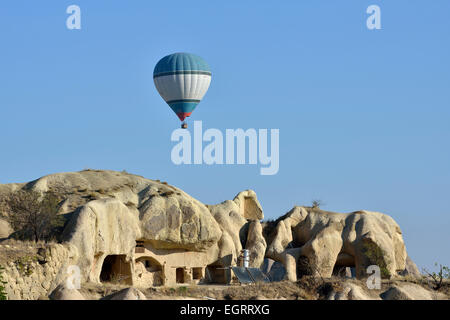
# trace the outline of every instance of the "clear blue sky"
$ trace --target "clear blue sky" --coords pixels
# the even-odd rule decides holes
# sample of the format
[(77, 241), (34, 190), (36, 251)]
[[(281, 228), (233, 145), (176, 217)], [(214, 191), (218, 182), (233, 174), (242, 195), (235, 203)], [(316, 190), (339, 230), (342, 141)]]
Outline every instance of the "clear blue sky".
[[(450, 61), (450, 1), (363, 0), (345, 1), (120, 1), (80, 0), (36, 1), (6, 0), (0, 2), (0, 183), (25, 182), (50, 173), (81, 170), (85, 168), (124, 170), (176, 185), (205, 203), (215, 203), (232, 198), (241, 190), (251, 188), (257, 192), (267, 218), (279, 217), (295, 205), (310, 204), (312, 199), (322, 199), (326, 210), (346, 212), (362, 209), (386, 212), (400, 224), (410, 256), (421, 267), (430, 267), (436, 261), (450, 266)], [(260, 176), (258, 166), (175, 166), (170, 159), (172, 129), (179, 128), (179, 121), (155, 90), (152, 77), (153, 67), (162, 56), (179, 51), (196, 53), (209, 62), (213, 73), (212, 86), (190, 119), (203, 121), (204, 128), (280, 128), (280, 170), (276, 176)], [(381, 6), (382, 31), (366, 29), (366, 9), (371, 3)], [(80, 5), (82, 12), (82, 30), (66, 29), (66, 8), (72, 4)]]

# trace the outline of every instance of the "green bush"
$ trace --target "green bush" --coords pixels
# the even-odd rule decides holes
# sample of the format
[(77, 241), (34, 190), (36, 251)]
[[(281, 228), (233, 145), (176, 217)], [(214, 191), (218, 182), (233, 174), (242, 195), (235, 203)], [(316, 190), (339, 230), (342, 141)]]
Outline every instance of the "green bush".
[(32, 266), (33, 262), (37, 262), (38, 261), (37, 257), (25, 256), (24, 256), (18, 259), (14, 262), (18, 271), (20, 275), (25, 276), (30, 276), (34, 271), (34, 267)]
[(178, 292), (179, 294), (184, 296), (185, 295), (186, 295), (188, 291), (188, 287), (184, 286), (182, 286), (178, 288)]
[(363, 244), (363, 252), (369, 261), (369, 265), (377, 265), (380, 269), (381, 277), (384, 278), (390, 278), (391, 274), (387, 268), (386, 254), (385, 253), (378, 245), (373, 242), (369, 240), (370, 241), (364, 241)]

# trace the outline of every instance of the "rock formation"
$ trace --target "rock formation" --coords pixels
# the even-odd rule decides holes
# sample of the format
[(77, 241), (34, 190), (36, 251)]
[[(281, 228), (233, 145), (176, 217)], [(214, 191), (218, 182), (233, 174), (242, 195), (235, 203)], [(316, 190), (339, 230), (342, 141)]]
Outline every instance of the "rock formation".
[(249, 250), (250, 254), (250, 263), (249, 261), (250, 266), (260, 268), (263, 263), (264, 258), (267, 245), (264, 237), (262, 233), (262, 228), (261, 224), (259, 220), (253, 220), (249, 224), (247, 239), (245, 248)]
[(105, 297), (101, 300), (148, 300), (142, 292), (135, 288), (127, 288)]
[[(66, 267), (73, 264), (80, 268), (82, 280), (95, 283), (116, 280), (135, 286), (167, 285), (175, 283), (197, 283), (204, 280), (223, 282), (230, 280), (229, 271), (224, 271), (224, 267), (236, 265), (242, 248), (250, 251), (250, 266), (265, 269), (274, 280), (288, 279), (294, 281), (301, 270), (299, 261), (307, 260), (313, 274), (328, 278), (342, 268), (355, 267), (357, 276), (364, 276), (368, 265), (378, 264), (386, 275), (394, 275), (405, 269), (406, 252), (400, 229), (392, 218), (382, 213), (363, 211), (344, 214), (323, 211), (317, 208), (296, 207), (274, 222), (260, 222), (264, 217), (263, 210), (254, 191), (246, 190), (241, 192), (232, 200), (213, 205), (205, 205), (181, 190), (158, 180), (152, 180), (123, 172), (92, 170), (85, 170), (80, 172), (53, 174), (25, 184), (0, 185), (0, 195), (7, 195), (18, 190), (33, 190), (41, 193), (50, 192), (58, 194), (62, 199), (59, 212), (67, 220), (61, 236), (60, 255), (61, 261), (55, 262), (54, 279), (38, 292), (31, 293), (11, 287), (10, 291), (19, 297), (35, 297), (43, 294), (42, 289), (50, 292), (67, 277)], [(5, 223), (0, 220), (0, 237), (11, 234)], [(10, 281), (14, 267), (8, 267), (6, 278)], [(358, 297), (358, 289), (348, 289)]]
[(253, 190), (247, 190), (239, 193), (233, 200), (227, 200), (219, 204), (207, 206), (215, 220), (216, 220), (221, 230), (221, 237), (217, 245), (217, 259), (226, 259), (220, 263), (227, 265), (231, 263), (236, 264), (238, 256), (243, 248), (250, 249), (251, 257), (250, 266), (260, 267), (263, 259), (266, 246), (265, 240), (262, 235), (262, 229), (258, 221), (264, 217), (261, 207)]
[(92, 201), (82, 207), (74, 213), (63, 233), (63, 238), (65, 242), (74, 245), (78, 250), (79, 258), (77, 264), (81, 269), (82, 274), (90, 281), (95, 281), (99, 278), (103, 261), (105, 257), (111, 254), (118, 255), (125, 255), (129, 260), (133, 253), (136, 244), (135, 240), (141, 238), (141, 233), (138, 213), (130, 209), (121, 202), (115, 199), (103, 199)]
[(369, 290), (365, 289), (358, 285), (354, 283), (344, 283), (341, 291), (339, 292), (332, 291), (327, 298), (327, 300), (381, 300), (380, 296), (376, 292), (372, 292)]
[(38, 249), (27, 245), (4, 245), (0, 244), (0, 258), (4, 255), (9, 260), (5, 263), (0, 260), (0, 264), (5, 268), (3, 275), (5, 283), (5, 288), (8, 295), (8, 299), (13, 300), (27, 299), (34, 300), (42, 296), (46, 296), (67, 278), (67, 271), (69, 266), (77, 264), (77, 249), (71, 245), (52, 244), (48, 245), (38, 244), (42, 248)]
[(410, 283), (405, 283), (403, 284), (397, 284), (391, 287), (380, 295), (383, 300), (437, 300), (446, 299), (446, 297), (443, 293), (433, 292), (422, 287), (416, 284)]
[(85, 300), (84, 296), (80, 293), (77, 289), (68, 287), (64, 281), (63, 283), (57, 286), (49, 296), (50, 300)]
[(406, 251), (401, 232), (399, 227), (392, 218), (384, 214), (376, 212), (362, 211), (346, 214), (335, 213), (323, 211), (316, 208), (295, 207), (277, 222), (269, 234), (270, 241), (267, 249), (266, 256), (284, 264), (286, 268), (288, 279), (295, 281), (297, 277), (297, 262), (300, 257), (306, 257), (311, 267), (313, 275), (325, 277), (330, 277), (336, 268), (345, 267), (355, 267), (357, 276), (365, 275), (367, 266), (374, 264), (380, 266), (382, 274), (389, 275), (394, 275), (405, 269)]

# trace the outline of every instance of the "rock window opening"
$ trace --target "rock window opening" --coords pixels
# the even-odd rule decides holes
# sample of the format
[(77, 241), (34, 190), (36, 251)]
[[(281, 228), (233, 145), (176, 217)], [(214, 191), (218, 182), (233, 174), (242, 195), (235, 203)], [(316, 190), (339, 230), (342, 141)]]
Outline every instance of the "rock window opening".
[(176, 283), (185, 283), (185, 281), (184, 268), (176, 268)]
[(338, 256), (335, 265), (333, 269), (333, 274), (334, 276), (343, 277), (353, 278), (356, 276), (355, 267), (355, 258), (350, 254), (346, 254), (348, 253), (341, 252)]
[(198, 280), (202, 279), (203, 275), (202, 272), (202, 268), (200, 267), (195, 267), (197, 268), (192, 268), (192, 272), (193, 280)]
[(136, 241), (135, 253), (143, 253), (145, 252), (144, 241)]

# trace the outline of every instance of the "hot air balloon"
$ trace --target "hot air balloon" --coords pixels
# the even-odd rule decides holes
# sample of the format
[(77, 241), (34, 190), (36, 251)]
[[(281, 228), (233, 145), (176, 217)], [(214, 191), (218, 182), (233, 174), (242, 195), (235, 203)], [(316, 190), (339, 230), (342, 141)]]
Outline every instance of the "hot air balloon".
[(156, 65), (154, 70), (153, 77), (156, 88), (159, 93), (164, 100), (183, 122), (181, 127), (185, 129), (188, 125), (184, 121), (186, 117), (189, 117), (208, 90), (211, 80), (211, 72), (208, 64), (200, 57), (196, 55), (188, 53), (175, 53), (162, 58)]

